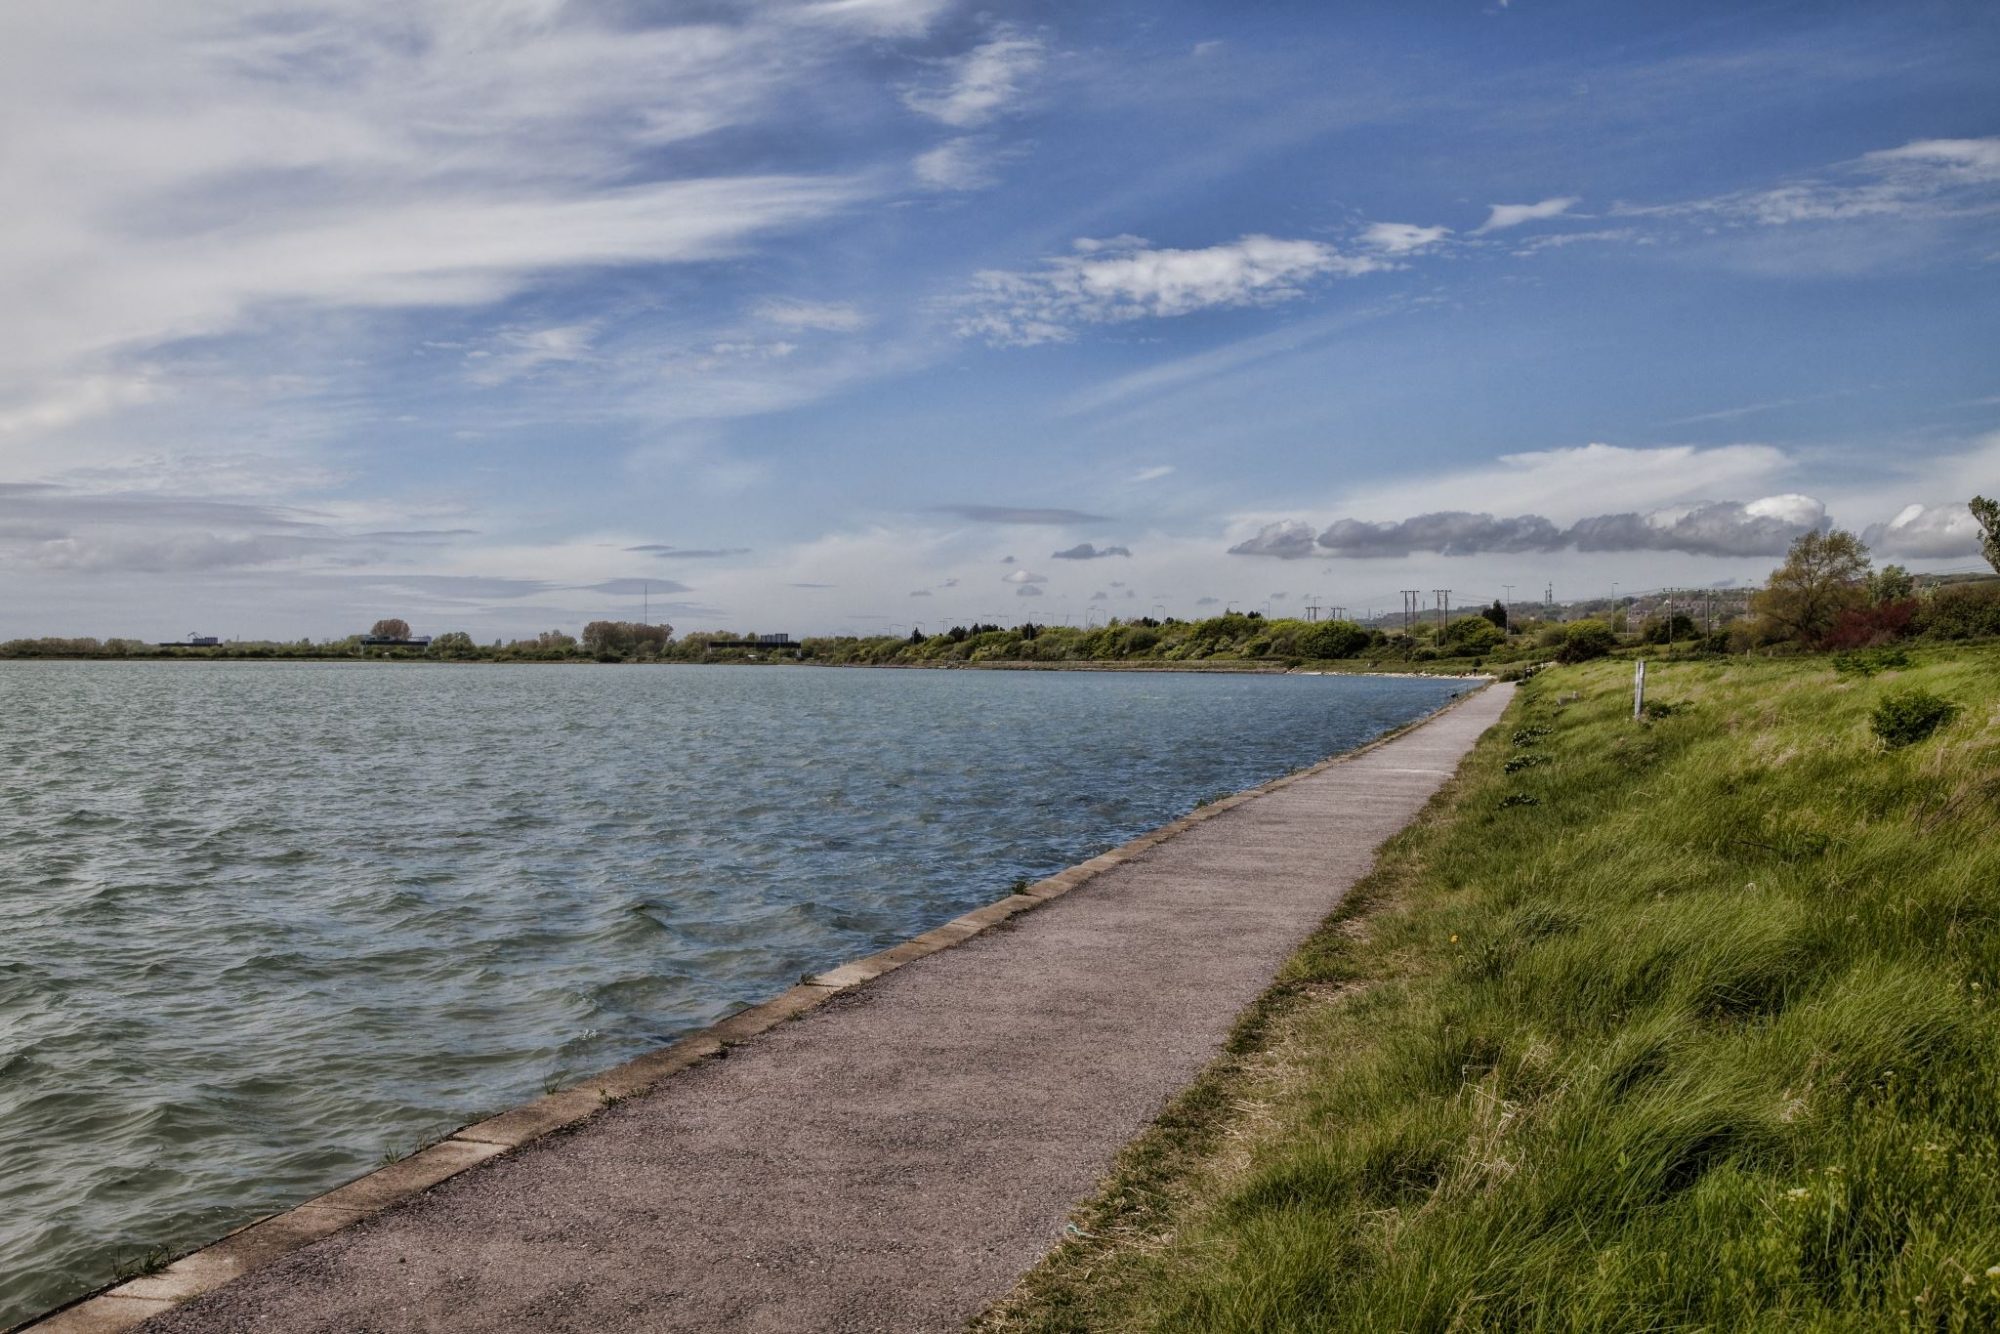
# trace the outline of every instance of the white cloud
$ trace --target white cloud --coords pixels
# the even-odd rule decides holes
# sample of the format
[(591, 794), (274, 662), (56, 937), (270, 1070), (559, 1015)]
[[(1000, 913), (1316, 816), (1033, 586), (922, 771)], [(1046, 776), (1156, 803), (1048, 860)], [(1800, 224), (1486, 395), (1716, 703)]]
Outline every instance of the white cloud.
[(1590, 515), (1630, 511), (1649, 512), (1678, 504), (1692, 504), (1716, 495), (1772, 494), (1796, 468), (1789, 455), (1774, 446), (1750, 443), (1708, 447), (1688, 445), (1633, 447), (1595, 443), (1504, 455), (1491, 463), (1437, 475), (1356, 488), (1334, 499), (1328, 511), (1363, 516), (1399, 516), (1445, 510), (1544, 515), (1563, 525)]
[(1863, 539), (1878, 557), (1894, 557), (1942, 559), (1965, 556), (1977, 556), (1981, 550), (1981, 529), (1965, 503), (1927, 505), (1913, 502), (1886, 523), (1871, 525), (1863, 532)]
[(1528, 222), (1545, 220), (1561, 216), (1579, 202), (1579, 197), (1557, 197), (1530, 204), (1490, 204), (1488, 219), (1475, 231), (1475, 235), (1515, 227)]
[(1657, 207), (1626, 207), (1617, 211), (1630, 216), (1694, 217), (1705, 221), (1754, 227), (1782, 227), (1811, 223), (1849, 223), (1873, 220), (1907, 220), (1986, 216), (2000, 210), (1993, 187), (2000, 182), (2000, 138), (1917, 140), (1897, 148), (1874, 151), (1816, 174), (1777, 185)]
[(757, 317), (790, 329), (832, 332), (855, 332), (867, 327), (868, 319), (858, 307), (844, 303), (820, 303), (790, 299), (771, 299), (760, 304), (756, 310)]
[(1320, 554), (1315, 548), (1315, 533), (1312, 525), (1303, 521), (1289, 520), (1264, 525), (1253, 535), (1229, 547), (1229, 554), (1273, 557), (1281, 559), (1304, 559)]
[(1173, 465), (1156, 465), (1143, 468), (1133, 474), (1131, 481), (1141, 483), (1161, 479), (1177, 471)]
[(959, 334), (1005, 345), (1026, 345), (1072, 338), (1078, 326), (1152, 318), (1171, 318), (1209, 309), (1273, 304), (1302, 296), (1313, 282), (1324, 278), (1359, 276), (1389, 267), (1380, 257), (1347, 255), (1324, 243), (1252, 234), (1235, 241), (1195, 250), (1155, 248), (1137, 236), (1078, 240), (1074, 254), (1050, 259), (1038, 271), (984, 271), (977, 275), (959, 324)]
[(1938, 139), (1914, 141), (1898, 148), (1872, 152), (1864, 155), (1864, 162), (1890, 165), (1916, 163), (1981, 180), (2000, 180), (2000, 137), (1976, 139)]
[(192, 7), (105, 0), (84, 11), (12, 6), (0, 12), (0, 119), (17, 128), (0, 179), (8, 198), (35, 200), (0, 217), (0, 301), (12, 313), (0, 335), (0, 366), (23, 384), (105, 369), (102, 358), (184, 336), (229, 332), (278, 307), (474, 305), (512, 295), (551, 272), (582, 265), (689, 262), (737, 254), (756, 235), (823, 217), (862, 194), (855, 182), (802, 176), (644, 178), (662, 145), (767, 116), (785, 81), (825, 54), (777, 22), (643, 26), (603, 21), (587, 8), (539, 4), (476, 7), (397, 0), (331, 0), (307, 10), (266, 0)]
[(997, 181), (990, 156), (976, 139), (962, 135), (921, 153), (912, 160), (912, 170), (919, 181), (932, 189), (952, 191), (970, 191), (988, 188)]
[(495, 385), (527, 375), (546, 365), (581, 361), (589, 357), (595, 329), (591, 324), (575, 324), (527, 330), (507, 330), (498, 335), (494, 347), (467, 354), (471, 364), (469, 375), (476, 383)]
[(1003, 577), (1002, 582), (1019, 585), (1038, 584), (1047, 582), (1046, 577), (1029, 571), (1025, 569), (1019, 569)]
[(795, 10), (797, 17), (808, 22), (846, 26), (884, 36), (913, 36), (922, 34), (940, 14), (951, 7), (953, 0), (812, 0)]
[(943, 63), (943, 78), (928, 86), (909, 89), (903, 95), (904, 104), (919, 113), (960, 129), (984, 124), (1006, 110), (1020, 97), (1023, 83), (1039, 69), (1047, 56), (1043, 42), (1003, 26), (986, 42), (959, 57)]
[(1404, 223), (1377, 222), (1370, 225), (1363, 231), (1361, 238), (1363, 243), (1386, 254), (1397, 255), (1416, 253), (1442, 242), (1450, 233), (1450, 228), (1442, 226), (1425, 227)]

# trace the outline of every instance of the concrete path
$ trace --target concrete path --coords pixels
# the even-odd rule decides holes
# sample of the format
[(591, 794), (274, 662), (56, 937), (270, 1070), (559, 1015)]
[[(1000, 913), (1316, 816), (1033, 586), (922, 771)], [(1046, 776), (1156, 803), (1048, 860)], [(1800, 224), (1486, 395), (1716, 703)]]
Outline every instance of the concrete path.
[(1412, 733), (1210, 818), (1091, 879), (1087, 887), (834, 999), (581, 1125), (492, 1160), (148, 1321), (146, 1331), (891, 1331), (954, 1330), (1009, 1288), (1058, 1238), (1070, 1207), (1088, 1195), (1116, 1155), (1217, 1053), (1235, 1018), (1373, 860), (1375, 849), (1420, 809), (1505, 706), (1512, 688), (1495, 686)]

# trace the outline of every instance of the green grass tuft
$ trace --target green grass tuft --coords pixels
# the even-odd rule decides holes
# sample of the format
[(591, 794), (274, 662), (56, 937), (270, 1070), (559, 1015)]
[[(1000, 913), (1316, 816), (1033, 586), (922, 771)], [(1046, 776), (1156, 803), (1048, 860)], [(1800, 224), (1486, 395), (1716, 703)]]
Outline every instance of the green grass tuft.
[(1898, 687), (1958, 703), (1921, 745), (1882, 746), (1871, 719), (1884, 693), (1868, 672), (1827, 659), (1662, 663), (1652, 681), (1676, 706), (1633, 722), (1626, 664), (1587, 664), (1539, 673), (1424, 819), (1389, 844), (1379, 866), (1240, 1027), (1228, 1054), (1127, 1155), (1072, 1237), (981, 1323), (1004, 1330), (1990, 1330), (2000, 1319), (2000, 927), (2000, 649), (1915, 650), (1893, 665)]

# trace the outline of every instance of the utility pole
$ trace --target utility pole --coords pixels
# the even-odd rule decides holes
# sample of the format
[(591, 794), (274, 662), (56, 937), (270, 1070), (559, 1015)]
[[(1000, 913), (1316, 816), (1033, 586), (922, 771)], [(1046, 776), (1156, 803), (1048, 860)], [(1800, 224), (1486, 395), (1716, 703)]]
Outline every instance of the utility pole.
[(1401, 590), (1403, 601), (1403, 632), (1406, 637), (1411, 634), (1418, 614), (1420, 590), (1414, 589)]
[(1308, 623), (1315, 623), (1322, 607), (1317, 601), (1316, 595), (1309, 595), (1311, 599), (1305, 609), (1308, 614)]
[(1347, 610), (1344, 606), (1336, 605), (1330, 608), (1330, 619), (1337, 620), (1344, 618)]
[(1437, 623), (1437, 632), (1436, 645), (1442, 646), (1451, 590), (1447, 589), (1433, 589), (1433, 594), (1436, 599)]

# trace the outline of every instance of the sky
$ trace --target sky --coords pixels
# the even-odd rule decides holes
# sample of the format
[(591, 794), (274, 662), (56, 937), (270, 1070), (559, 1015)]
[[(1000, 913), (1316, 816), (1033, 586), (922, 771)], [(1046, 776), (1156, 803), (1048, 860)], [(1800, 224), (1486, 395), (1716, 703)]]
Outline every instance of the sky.
[(1543, 0), (1051, 4), (925, 0), (204, 0), (14, 0), (0, 20), (0, 635), (342, 637), (387, 616), (488, 641), (648, 614), (678, 628), (807, 634), (1260, 610), (1396, 611), (1402, 588), (1451, 589), (1454, 605), (1761, 581), (1797, 533), (1836, 524), (1917, 571), (1983, 569), (1966, 498), (2000, 490), (2000, 15), (1990, 3), (1591, 3)]

